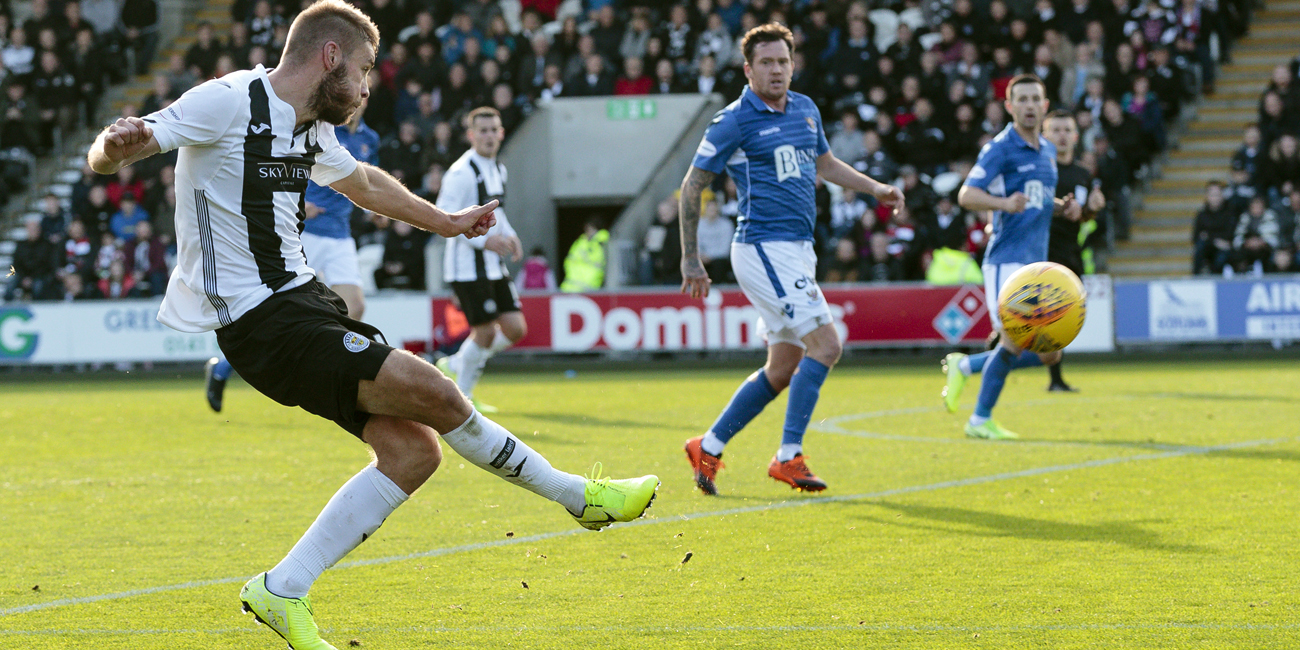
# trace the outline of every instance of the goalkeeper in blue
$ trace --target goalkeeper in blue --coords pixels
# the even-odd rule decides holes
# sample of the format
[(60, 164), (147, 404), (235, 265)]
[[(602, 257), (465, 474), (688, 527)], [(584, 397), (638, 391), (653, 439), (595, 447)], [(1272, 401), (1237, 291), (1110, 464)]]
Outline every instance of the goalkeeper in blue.
[(1035, 75), (1021, 74), (1010, 81), (1004, 106), (1014, 121), (984, 146), (957, 197), (961, 207), (972, 211), (991, 211), (992, 234), (983, 264), (986, 299), (994, 329), (1000, 334), (998, 345), (991, 351), (973, 355), (951, 353), (943, 359), (947, 382), (942, 396), (949, 412), (956, 412), (964, 385), (972, 373), (984, 374), (975, 408), (964, 429), (967, 437), (990, 439), (1013, 439), (1019, 437), (992, 420), (992, 410), (996, 405), (1008, 374), (1014, 369), (1058, 363), (1061, 351), (1041, 355), (1022, 350), (1005, 336), (997, 312), (997, 297), (1004, 281), (1023, 266), (1047, 260), (1050, 227), (1054, 211), (1071, 216), (1082, 209), (1072, 198), (1054, 199), (1058, 175), (1055, 146), (1040, 133), (1049, 105), (1043, 82)]

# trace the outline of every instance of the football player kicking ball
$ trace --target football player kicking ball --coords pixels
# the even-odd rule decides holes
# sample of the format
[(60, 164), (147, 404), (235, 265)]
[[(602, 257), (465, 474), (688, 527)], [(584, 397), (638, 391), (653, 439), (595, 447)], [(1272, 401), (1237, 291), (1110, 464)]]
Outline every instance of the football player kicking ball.
[(495, 201), (448, 214), (416, 196), (380, 169), (357, 161), (337, 142), (332, 125), (344, 125), (368, 94), (365, 77), (375, 62), (379, 31), (366, 15), (341, 0), (320, 0), (298, 14), (290, 28), (279, 67), (235, 72), (193, 88), (168, 108), (144, 118), (122, 118), (99, 134), (88, 155), (92, 169), (105, 175), (151, 155), (179, 148), (177, 176), (179, 258), (158, 315), (161, 322), (186, 333), (216, 330), (221, 349), (240, 376), (270, 398), (329, 419), (371, 446), (376, 460), (344, 484), (281, 563), (247, 582), (239, 595), (245, 608), (285, 638), (293, 650), (324, 650), (333, 648), (320, 638), (307, 595), (313, 581), (371, 535), (440, 465), (442, 440), (473, 465), (564, 506), (580, 525), (593, 530), (641, 516), (653, 498), (659, 481), (653, 475), (630, 480), (588, 479), (554, 469), (542, 455), (472, 408), (453, 382), (418, 357), (385, 344), (378, 329), (348, 317), (344, 301), (314, 277), (303, 256), (297, 227), (308, 179), (330, 186), (360, 206), (444, 236), (483, 236), (494, 224)]
[(812, 243), (815, 218), (815, 179), (820, 174), (826, 181), (872, 196), (886, 205), (902, 205), (902, 191), (859, 173), (830, 152), (817, 108), (809, 97), (791, 91), (793, 37), (788, 29), (774, 22), (750, 30), (743, 38), (744, 70), (749, 81), (740, 98), (718, 113), (703, 139), (682, 186), (679, 208), (681, 214), (683, 291), (693, 298), (708, 296), (710, 281), (699, 256), (698, 233), (702, 191), (724, 168), (737, 185), (741, 214), (731, 250), (732, 267), (743, 292), (761, 315), (769, 351), (766, 364), (743, 383), (707, 434), (687, 440), (685, 450), (698, 488), (707, 495), (717, 494), (715, 482), (724, 446), (788, 386), (789, 394), (781, 444), (768, 466), (769, 477), (802, 491), (822, 491), (828, 486), (807, 467), (801, 445), (824, 380), (841, 355), (841, 343), (827, 303), (815, 280), (816, 258)]
[(1058, 211), (1077, 221), (1080, 207), (1072, 198), (1054, 199), (1058, 176), (1055, 146), (1039, 133), (1049, 105), (1043, 82), (1034, 75), (1022, 74), (1012, 79), (1007, 88), (1006, 108), (1014, 121), (984, 146), (957, 197), (961, 206), (972, 211), (992, 211), (992, 232), (983, 265), (986, 298), (994, 330), (1000, 334), (998, 345), (991, 351), (969, 356), (953, 352), (943, 359), (948, 380), (942, 395), (948, 412), (956, 412), (963, 387), (972, 373), (984, 373), (976, 406), (964, 429), (968, 437), (990, 439), (1014, 439), (1018, 435), (1000, 426), (991, 416), (1010, 370), (1059, 362), (1061, 351), (1041, 355), (1021, 350), (1003, 333), (996, 306), (1001, 285), (1022, 266), (1047, 259), (1049, 230), (1053, 213)]

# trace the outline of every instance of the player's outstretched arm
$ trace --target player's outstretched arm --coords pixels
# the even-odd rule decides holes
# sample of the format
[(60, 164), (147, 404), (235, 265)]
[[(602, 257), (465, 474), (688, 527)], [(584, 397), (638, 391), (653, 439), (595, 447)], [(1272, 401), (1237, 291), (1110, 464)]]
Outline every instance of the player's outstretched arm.
[(1012, 214), (1017, 214), (1024, 211), (1027, 203), (1027, 196), (1020, 192), (1016, 192), (1007, 197), (997, 197), (980, 188), (969, 185), (963, 185), (958, 194), (958, 202), (961, 207), (973, 211), (1000, 211)]
[(828, 151), (817, 158), (817, 172), (827, 182), (862, 193), (870, 194), (883, 204), (897, 209), (903, 205), (905, 199), (901, 189), (889, 184), (882, 183), (858, 171)]
[(682, 252), (681, 268), (683, 279), (681, 291), (693, 298), (703, 298), (708, 296), (711, 282), (699, 256), (698, 237), (702, 191), (716, 178), (714, 173), (692, 166), (683, 181), (680, 194), (679, 206)]
[(413, 194), (398, 181), (383, 170), (365, 163), (358, 163), (357, 169), (350, 176), (330, 184), (331, 188), (343, 194), (360, 207), (445, 237), (453, 237), (463, 234), (471, 238), (483, 235), (496, 223), (494, 211), (499, 202), (495, 200), (481, 206), (474, 206), (455, 212), (444, 212), (429, 202)]
[(113, 174), (123, 167), (158, 153), (162, 150), (147, 122), (137, 117), (119, 118), (119, 119), (104, 129), (98, 136), (88, 152), (87, 159), (92, 169), (99, 174)]

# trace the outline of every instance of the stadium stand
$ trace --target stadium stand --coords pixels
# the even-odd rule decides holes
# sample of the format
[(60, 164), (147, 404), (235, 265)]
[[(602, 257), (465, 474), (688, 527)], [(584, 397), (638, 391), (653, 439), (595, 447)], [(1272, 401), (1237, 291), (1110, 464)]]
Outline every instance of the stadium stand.
[[(860, 0), (850, 4), (723, 0), (677, 4), (588, 0), (475, 0), (435, 3), (365, 0), (358, 3), (379, 23), (383, 40), (366, 121), (384, 137), (382, 164), (424, 195), (436, 195), (442, 169), (465, 150), (458, 119), (472, 106), (491, 104), (501, 109), (508, 129), (525, 121), (533, 105), (560, 97), (598, 94), (715, 92), (733, 98), (745, 83), (737, 43), (744, 30), (769, 19), (792, 25), (798, 38), (793, 88), (816, 99), (837, 153), (872, 175), (904, 185), (908, 208), (892, 219), (870, 201), (824, 186), (819, 192), (818, 243), (823, 275), (839, 279), (923, 279), (931, 251), (941, 245), (979, 255), (984, 242), (982, 224), (949, 201), (981, 145), (1007, 121), (998, 101), (1010, 76), (1025, 70), (1047, 79), (1055, 105), (1077, 111), (1084, 136), (1080, 160), (1091, 166), (1113, 202), (1089, 240), (1101, 269), (1112, 240), (1129, 234), (1128, 188), (1158, 182), (1165, 148), (1204, 90), (1238, 88), (1232, 68), (1214, 86), (1217, 63), (1250, 23), (1251, 0), (1009, 2)], [(33, 38), (12, 35), (0, 52), (12, 79), (29, 73), (34, 88), (8, 83), (0, 150), (25, 139), (28, 153), (61, 152), (48, 186), (62, 213), (42, 215), (46, 186), (25, 198), (33, 209), (12, 211), (7, 241), (0, 245), (0, 261), (18, 262), (19, 240), (30, 239), (22, 219), (38, 220), (56, 255), (54, 282), (44, 282), (45, 297), (71, 299), (106, 288), (109, 295), (154, 295), (158, 244), (167, 265), (174, 207), (169, 156), (160, 156), (110, 180), (90, 175), (79, 163), (90, 129), (69, 149), (64, 130), (88, 119), (40, 107), (76, 96), (80, 113), (108, 118), (161, 108), (199, 80), (258, 63), (274, 65), (297, 4), (271, 0), (210, 0), (150, 67), (148, 0), (131, 0), (132, 15), (116, 35), (106, 36), (103, 2), (83, 0), (79, 8), (95, 41), (113, 44), (117, 56), (97, 59), (108, 76), (130, 68), (151, 71), (107, 103), (95, 83), (62, 89), (55, 70), (42, 65), (50, 36), (41, 34), (43, 0), (32, 0), (33, 18), (21, 24)], [(354, 232), (360, 242), (380, 246), (390, 230), (382, 218), (357, 213)], [(672, 281), (661, 249), (645, 251), (643, 281)], [(716, 189), (719, 219), (735, 219), (734, 198), (721, 178)], [(6, 182), (32, 159), (0, 160)], [(11, 280), (6, 300), (32, 297), (19, 280)], [(141, 244), (133, 241), (141, 213), (153, 232)], [(1268, 28), (1296, 12), (1264, 13)], [(1146, 237), (1148, 201), (1134, 234)], [(1259, 53), (1242, 53), (1237, 63), (1254, 65)], [(57, 40), (77, 51), (75, 32)]]

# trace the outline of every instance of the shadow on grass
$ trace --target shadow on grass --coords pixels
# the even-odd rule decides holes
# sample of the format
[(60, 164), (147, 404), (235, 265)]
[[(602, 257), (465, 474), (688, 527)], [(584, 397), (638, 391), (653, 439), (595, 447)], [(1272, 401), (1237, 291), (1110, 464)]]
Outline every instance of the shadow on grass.
[(1143, 529), (1135, 522), (1104, 522), (1096, 524), (1081, 524), (1029, 518), (960, 508), (884, 502), (872, 502), (867, 505), (891, 510), (910, 517), (955, 526), (942, 526), (908, 522), (897, 518), (863, 517), (868, 520), (884, 525), (901, 526), (984, 537), (1012, 537), (1021, 539), (1054, 542), (1104, 542), (1124, 544), (1134, 549), (1196, 554), (1208, 552), (1208, 549), (1194, 545), (1165, 543), (1156, 533)]
[(511, 412), (507, 416), (530, 419), (564, 425), (587, 426), (594, 426), (612, 428), (663, 429), (687, 431), (687, 427), (669, 425), (661, 421), (647, 422), (623, 419), (601, 417), (587, 414), (582, 415), (565, 413), (545, 413)]
[(1274, 449), (1226, 449), (1209, 452), (1203, 455), (1209, 458), (1223, 458), (1247, 460), (1270, 460), (1300, 462), (1300, 451), (1296, 450)]

